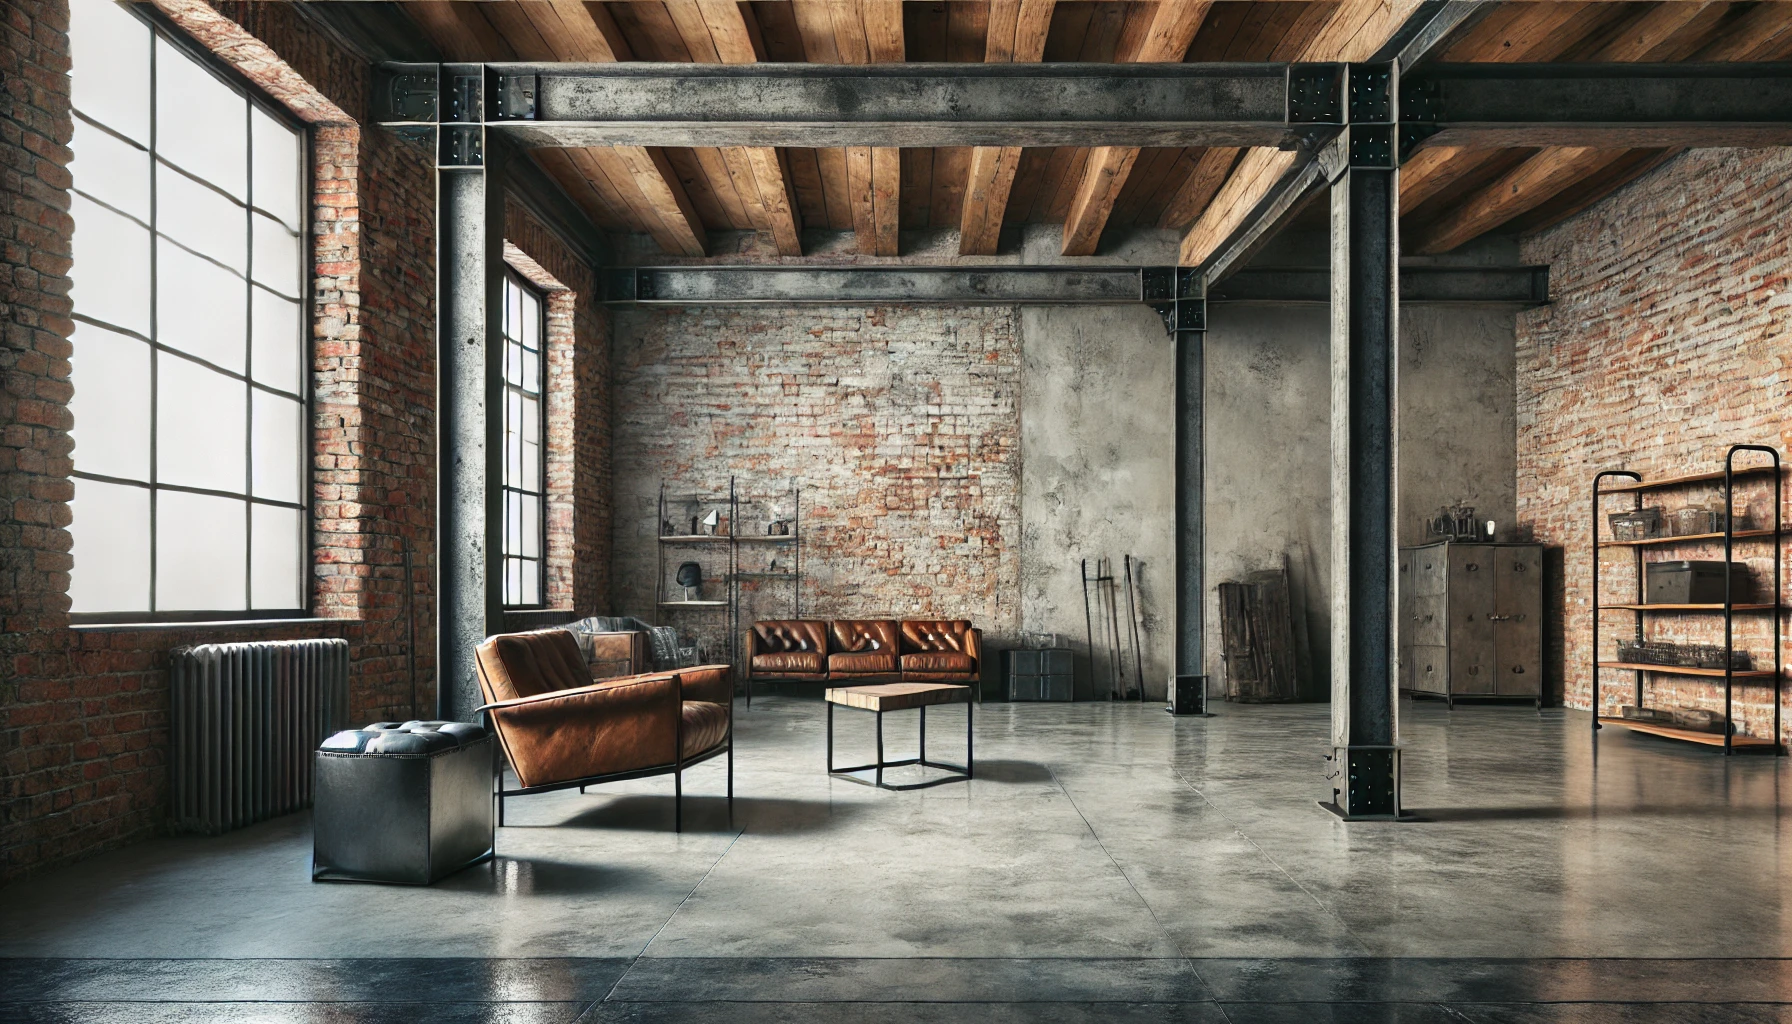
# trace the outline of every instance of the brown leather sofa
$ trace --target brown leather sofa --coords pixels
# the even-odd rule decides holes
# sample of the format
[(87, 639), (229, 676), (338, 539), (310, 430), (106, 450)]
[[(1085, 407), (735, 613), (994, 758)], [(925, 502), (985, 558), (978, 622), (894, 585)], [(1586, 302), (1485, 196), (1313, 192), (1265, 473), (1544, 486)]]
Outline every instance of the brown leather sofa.
[(878, 683), (929, 681), (978, 684), (981, 671), (981, 632), (967, 620), (907, 620), (850, 619), (846, 620), (772, 620), (756, 622), (746, 636), (748, 706), (754, 682), (775, 681), (821, 682), (846, 686)]
[(728, 800), (732, 813), (732, 687), (729, 665), (709, 665), (594, 682), (576, 639), (564, 629), (491, 636), (475, 649), (484, 714), (521, 786), (507, 791), (499, 777), (499, 825), (503, 824), (503, 802), (507, 797), (664, 774), (675, 776), (675, 830), (682, 829), (682, 772), (686, 768), (724, 753), (728, 756)]

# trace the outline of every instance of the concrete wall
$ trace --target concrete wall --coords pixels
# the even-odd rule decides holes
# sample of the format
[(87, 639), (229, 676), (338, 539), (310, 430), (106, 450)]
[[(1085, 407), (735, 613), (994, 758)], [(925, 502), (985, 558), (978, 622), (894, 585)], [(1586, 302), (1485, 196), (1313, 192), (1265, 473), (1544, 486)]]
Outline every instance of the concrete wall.
[[(1141, 307), (1035, 307), (1022, 309), (1021, 448), (1022, 453), (1021, 628), (1062, 634), (1085, 651), (1086, 623), (1079, 560), (1112, 559), (1124, 589), (1124, 555), (1133, 555), (1146, 695), (1162, 699), (1172, 667), (1174, 612), (1173, 346), (1155, 312)], [(1079, 671), (1079, 697), (1106, 697), (1111, 684), (1101, 623), (1095, 624), (1099, 664), (1092, 679)], [(1123, 588), (1118, 607), (1126, 680), (1136, 678)]]

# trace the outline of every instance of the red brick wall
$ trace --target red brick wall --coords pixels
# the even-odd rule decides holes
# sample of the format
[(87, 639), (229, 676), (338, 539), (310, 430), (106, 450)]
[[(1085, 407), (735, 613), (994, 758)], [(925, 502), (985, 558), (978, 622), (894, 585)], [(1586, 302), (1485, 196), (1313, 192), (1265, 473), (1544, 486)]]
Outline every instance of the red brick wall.
[[(662, 479), (675, 492), (727, 493), (729, 474), (755, 496), (786, 493), (793, 478), (801, 481), (805, 617), (946, 616), (970, 618), (995, 637), (1013, 633), (1019, 624), (1019, 337), (1012, 309), (740, 309), (634, 310), (615, 313), (612, 354), (615, 377), (615, 577), (620, 610), (652, 619), (657, 572), (657, 492)], [(766, 584), (741, 619), (788, 616), (788, 583)], [(663, 619), (719, 646), (718, 616), (678, 610)], [(787, 545), (743, 544), (746, 559), (789, 558)], [(765, 534), (764, 506), (743, 517), (742, 533)], [(690, 546), (668, 552), (668, 592), (671, 567), (693, 555)]]
[(7, 285), (0, 457), (0, 618), (0, 880), (143, 837), (161, 823), (166, 799), (167, 651), (184, 643), (342, 636), (350, 640), (354, 719), (411, 713), (405, 654), (403, 551), (414, 551), (418, 657), (424, 705), (432, 700), (433, 350), (433, 175), (427, 152), (379, 132), (361, 133), (366, 68), (280, 4), (220, 4), (222, 16), (198, 0), (158, 0), (164, 12), (316, 126), (314, 399), (316, 564), (312, 595), (322, 622), (274, 625), (68, 628), (70, 413), (68, 290), (68, 164), (67, 0), (0, 0), (7, 39), (0, 51), (5, 84), (0, 155), (12, 173), (0, 177)]
[[(1525, 242), (1525, 262), (1551, 264), (1552, 305), (1520, 316), (1518, 324), (1518, 514), (1541, 542), (1560, 547), (1560, 571), (1553, 573), (1550, 655), (1560, 668), (1569, 706), (1590, 706), (1590, 576), (1589, 507), (1591, 478), (1599, 469), (1628, 468), (1651, 478), (1721, 469), (1727, 445), (1744, 442), (1774, 445), (1784, 454), (1792, 444), (1792, 303), (1787, 223), (1792, 214), (1792, 150), (1694, 150), (1586, 212)], [(1662, 677), (1645, 696), (1651, 704), (1721, 708), (1721, 682)], [(1722, 643), (1721, 616), (1654, 617), (1654, 636), (1663, 639)], [(1635, 577), (1629, 557), (1608, 551), (1601, 562), (1605, 600), (1634, 600)], [(1770, 736), (1772, 708), (1768, 690), (1739, 687), (1740, 730)], [(1738, 644), (1770, 664), (1774, 641), (1768, 619), (1756, 615), (1739, 632)], [(1605, 672), (1600, 701), (1607, 708), (1633, 700), (1629, 673)], [(1649, 549), (1648, 558), (1722, 559), (1721, 544)], [(1609, 660), (1617, 635), (1630, 632), (1630, 615), (1606, 612), (1599, 656)], [(1715, 492), (1694, 488), (1651, 497), (1665, 508), (1705, 504)], [(1761, 586), (1770, 584), (1771, 548), (1757, 542), (1743, 551)], [(1758, 485), (1749, 504), (1756, 518), (1771, 518), (1770, 491)], [(1792, 548), (1782, 559), (1792, 568)]]

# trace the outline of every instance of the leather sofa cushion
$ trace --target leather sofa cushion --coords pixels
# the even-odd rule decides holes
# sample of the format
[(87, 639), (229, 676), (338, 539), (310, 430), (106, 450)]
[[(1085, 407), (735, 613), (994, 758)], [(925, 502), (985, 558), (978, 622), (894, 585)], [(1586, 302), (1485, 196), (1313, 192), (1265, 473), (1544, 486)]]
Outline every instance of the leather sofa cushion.
[(901, 649), (905, 654), (938, 651), (964, 652), (969, 642), (968, 637), (973, 624), (967, 620), (908, 620), (901, 623)]
[(828, 659), (828, 672), (833, 673), (892, 673), (897, 671), (897, 658), (894, 651), (887, 650), (858, 653), (838, 653), (830, 655)]
[(829, 652), (834, 654), (847, 653), (883, 652), (893, 656), (897, 653), (899, 631), (896, 622), (891, 620), (836, 620), (831, 623)]
[(569, 632), (559, 629), (496, 636), (479, 645), (477, 656), (484, 670), (482, 680), (487, 690), (487, 702), (503, 701), (589, 685), (592, 681), (590, 671), (576, 640)]
[(766, 654), (800, 652), (825, 652), (827, 648), (827, 627), (824, 622), (812, 620), (767, 620), (753, 623), (753, 649), (755, 654)]
[(685, 758), (693, 757), (714, 747), (728, 736), (728, 711), (723, 705), (706, 701), (683, 701), (682, 706), (683, 723), (682, 740), (682, 753)]
[(931, 673), (948, 672), (970, 673), (976, 670), (975, 660), (968, 655), (952, 651), (930, 651), (926, 652), (905, 654), (901, 658), (901, 667), (904, 672), (927, 672)]
[(826, 659), (824, 654), (818, 650), (792, 652), (757, 654), (751, 660), (751, 668), (756, 673), (791, 673), (820, 674), (826, 671)]

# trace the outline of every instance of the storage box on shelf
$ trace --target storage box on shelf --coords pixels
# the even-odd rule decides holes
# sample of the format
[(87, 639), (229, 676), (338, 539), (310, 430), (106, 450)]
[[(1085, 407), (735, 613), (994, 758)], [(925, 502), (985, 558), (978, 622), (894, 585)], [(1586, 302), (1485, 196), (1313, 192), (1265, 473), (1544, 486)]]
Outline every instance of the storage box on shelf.
[[(1634, 471), (1602, 470), (1593, 479), (1592, 636), (1592, 725), (1595, 741), (1603, 725), (1724, 748), (1726, 755), (1738, 749), (1782, 750), (1780, 709), (1783, 673), (1778, 626), (1782, 607), (1782, 472), (1779, 452), (1765, 445), (1732, 445), (1726, 453), (1723, 470), (1647, 481)], [(1645, 675), (1723, 678), (1724, 712), (1706, 728), (1691, 727), (1671, 710), (1649, 708), (1645, 702)], [(1724, 618), (1723, 645), (1674, 644), (1650, 639), (1650, 615), (1718, 614)], [(1737, 683), (1770, 687), (1773, 695), (1772, 737), (1737, 734), (1733, 718), (1734, 692)], [(1710, 484), (1722, 484), (1722, 510), (1682, 509), (1663, 517), (1660, 506), (1643, 507), (1644, 495)], [(1601, 556), (1609, 551), (1628, 552), (1636, 572), (1635, 602), (1607, 601), (1600, 587)], [(1634, 672), (1634, 701), (1621, 716), (1601, 715), (1601, 670)], [(1736, 649), (1735, 618), (1742, 615), (1771, 615), (1771, 659)], [(1770, 489), (1772, 527), (1758, 526), (1735, 511), (1739, 484), (1745, 487), (1765, 483)], [(1618, 644), (1613, 660), (1601, 660), (1601, 614), (1622, 611), (1633, 615), (1633, 639)], [(1723, 541), (1722, 561), (1651, 560), (1644, 557), (1646, 549)], [(1772, 555), (1772, 576), (1768, 586), (1754, 586), (1745, 565), (1734, 560), (1739, 544), (1766, 544)], [(1623, 494), (1635, 495), (1635, 508), (1609, 513), (1610, 539), (1600, 538), (1601, 498)], [(1770, 455), (1772, 464), (1736, 467), (1736, 457), (1745, 451)], [(1629, 482), (1606, 485), (1613, 478), (1629, 478)], [(1663, 535), (1664, 518), (1674, 532)]]

